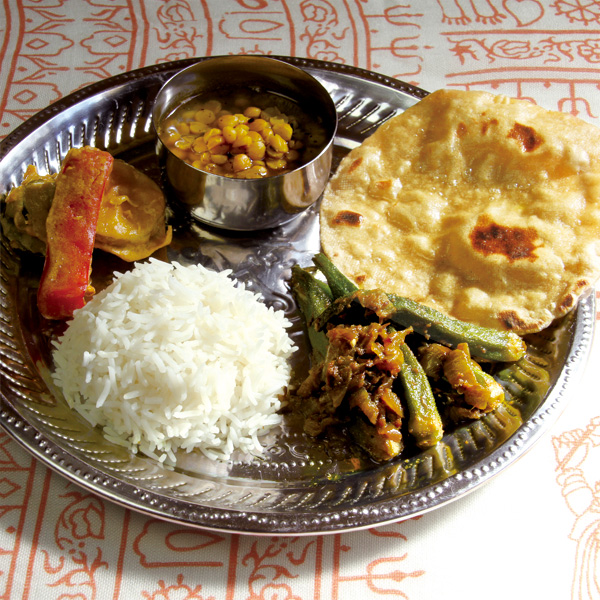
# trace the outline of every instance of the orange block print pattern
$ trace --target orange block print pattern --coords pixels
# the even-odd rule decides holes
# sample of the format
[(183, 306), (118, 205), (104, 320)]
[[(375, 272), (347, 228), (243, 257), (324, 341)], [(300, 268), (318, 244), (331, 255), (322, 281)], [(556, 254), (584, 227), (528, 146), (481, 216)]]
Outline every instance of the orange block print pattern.
[(172, 60), (220, 54), (259, 54), (299, 56), (371, 69), (429, 89), (445, 86), (486, 89), (536, 101), (543, 95), (546, 107), (567, 111), (596, 123), (600, 122), (600, 0), (558, 0), (552, 3), (532, 0), (409, 0), (399, 3), (385, 3), (377, 1), (273, 0), (170, 1), (116, 0), (104, 4), (89, 0), (14, 0), (0, 5), (0, 23), (5, 23), (0, 51), (4, 87), (0, 99), (0, 136), (4, 136), (30, 116), (73, 90), (128, 70)]
[(557, 465), (557, 481), (561, 487), (563, 496), (574, 517), (574, 522), (570, 537), (576, 545), (576, 560), (572, 591), (572, 600), (596, 600), (600, 598), (600, 469), (600, 416), (591, 419), (585, 428), (567, 431), (553, 438), (553, 443)]
[[(411, 599), (420, 579), (426, 576), (426, 570), (414, 566), (414, 557), (410, 557), (410, 525), (419, 519), (363, 532), (327, 536), (287, 537), (252, 537), (197, 530), (160, 521), (127, 511), (86, 492), (41, 466), (4, 434), (0, 434), (0, 525), (13, 541), (12, 546), (6, 545), (6, 534), (0, 557), (0, 598), (38, 599), (41, 589), (47, 598), (87, 600), (142, 598), (146, 600), (245, 600), (322, 598), (342, 600), (360, 588), (370, 597), (390, 596)], [(364, 561), (360, 548), (370, 538), (377, 540), (378, 552)], [(28, 573), (25, 580), (15, 575), (16, 571)]]

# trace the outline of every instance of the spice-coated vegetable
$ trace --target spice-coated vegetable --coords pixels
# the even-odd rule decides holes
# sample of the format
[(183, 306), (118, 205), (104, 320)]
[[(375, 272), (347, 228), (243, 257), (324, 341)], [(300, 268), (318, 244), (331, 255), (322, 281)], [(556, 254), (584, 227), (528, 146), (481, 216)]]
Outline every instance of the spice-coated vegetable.
[[(479, 418), (499, 405), (504, 399), (503, 387), (471, 357), (470, 344), (487, 359), (504, 362), (520, 358), (525, 352), (525, 343), (516, 334), (499, 332), (452, 319), (418, 303), (378, 290), (361, 290), (338, 270), (330, 259), (319, 253), (312, 260), (327, 282), (315, 277), (314, 268), (302, 269), (297, 265), (292, 268), (292, 289), (305, 322), (313, 352), (313, 366), (308, 376), (291, 395), (292, 400), (298, 402), (305, 417), (305, 431), (311, 435), (320, 435), (330, 424), (344, 424), (352, 438), (376, 460), (388, 460), (399, 454), (404, 446), (400, 426), (405, 410), (408, 417), (406, 427), (418, 448), (425, 449), (436, 445), (443, 438), (444, 424), (439, 411), (445, 407), (445, 417), (453, 421)], [(444, 344), (430, 342), (431, 337), (439, 338)], [(437, 382), (435, 394), (429, 378)], [(398, 323), (403, 329), (396, 332)]]
[(480, 326), (449, 317), (425, 305), (391, 293), (387, 294), (393, 305), (393, 309), (388, 318), (395, 323), (404, 327), (411, 326), (417, 332), (429, 339), (454, 347), (461, 343), (467, 343), (472, 355), (478, 358), (490, 361), (509, 362), (518, 360), (524, 356), (526, 349), (525, 342), (516, 333), (497, 330)]
[[(479, 326), (449, 317), (425, 305), (388, 292), (387, 296), (392, 303), (387, 307), (381, 306), (379, 317), (388, 319), (401, 327), (411, 327), (417, 332), (429, 339), (454, 347), (461, 343), (468, 343), (471, 354), (475, 357), (491, 361), (516, 361), (523, 357), (526, 349), (525, 342), (513, 332), (506, 332)], [(358, 289), (323, 253), (315, 256), (314, 261), (325, 276), (331, 288), (335, 298), (346, 295)]]
[(56, 181), (56, 190), (46, 223), (47, 242), (45, 262), (37, 297), (39, 312), (48, 319), (59, 319), (70, 318), (75, 310), (84, 306), (86, 296), (90, 290), (90, 270), (98, 217), (103, 194), (111, 172), (113, 157), (108, 153), (92, 147), (73, 148), (68, 152)]
[(497, 407), (504, 397), (504, 390), (495, 379), (483, 371), (477, 363), (471, 359), (468, 344), (459, 344), (457, 348), (449, 352), (443, 363), (443, 375), (453, 388), (463, 395), (466, 403), (484, 412), (489, 412)]
[(408, 431), (415, 439), (417, 446), (424, 449), (433, 446), (440, 441), (443, 435), (443, 426), (432, 390), (424, 370), (408, 345), (403, 343), (402, 348), (404, 360), (400, 376), (408, 409), (409, 416), (408, 423)]
[(324, 358), (327, 352), (328, 341), (325, 332), (317, 331), (312, 325), (313, 321), (332, 303), (332, 294), (327, 284), (316, 278), (310, 273), (296, 264), (292, 268), (291, 288), (297, 303), (305, 320), (314, 362), (318, 362)]

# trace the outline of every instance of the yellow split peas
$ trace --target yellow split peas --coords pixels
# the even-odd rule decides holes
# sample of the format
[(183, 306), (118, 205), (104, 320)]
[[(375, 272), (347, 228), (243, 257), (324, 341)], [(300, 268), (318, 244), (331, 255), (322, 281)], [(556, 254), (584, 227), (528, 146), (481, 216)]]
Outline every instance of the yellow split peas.
[(198, 105), (184, 105), (165, 120), (161, 128), (161, 139), (172, 152), (196, 168), (215, 174), (238, 178), (260, 178), (284, 173), (297, 167), (303, 142), (294, 137), (294, 119), (284, 114), (276, 106), (263, 109), (248, 103), (244, 106), (237, 106), (232, 110), (225, 109), (219, 101), (211, 100)]

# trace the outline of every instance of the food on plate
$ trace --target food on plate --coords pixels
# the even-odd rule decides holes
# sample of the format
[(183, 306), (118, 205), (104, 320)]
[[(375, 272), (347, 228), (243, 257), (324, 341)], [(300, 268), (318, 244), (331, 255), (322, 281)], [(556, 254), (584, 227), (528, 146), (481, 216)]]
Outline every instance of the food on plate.
[(12, 189), (4, 199), (2, 203), (2, 210), (0, 214), (0, 223), (7, 238), (14, 247), (35, 253), (44, 254), (46, 249), (46, 221), (54, 195), (56, 187), (56, 174), (46, 175), (39, 175), (35, 166), (31, 165), (26, 168), (22, 184)]
[(436, 382), (442, 383), (447, 382), (445, 394), (458, 395), (464, 395), (465, 401), (464, 405), (455, 401), (449, 404), (448, 410), (453, 420), (458, 421), (465, 418), (478, 418), (482, 412), (488, 412), (495, 409), (502, 401), (504, 397), (503, 387), (488, 373), (484, 371), (476, 361), (472, 360), (468, 343), (459, 343), (455, 349), (436, 343), (426, 343), (419, 348), (419, 359), (426, 375)]
[(123, 274), (115, 274), (114, 282), (76, 312), (63, 336), (56, 342), (53, 357), (56, 368), (53, 377), (68, 403), (94, 425), (100, 425), (108, 439), (167, 463), (174, 463), (176, 450), (190, 451), (197, 449), (210, 458), (226, 460), (234, 450), (256, 454), (261, 452), (259, 437), (280, 422), (281, 394), (290, 377), (289, 359), (295, 348), (286, 331), (290, 324), (281, 312), (268, 307), (255, 295), (232, 279), (229, 272), (213, 272), (199, 265), (168, 264), (152, 258)]
[(401, 114), (387, 121), (370, 137), (345, 157), (324, 192), (321, 208), (321, 241), (323, 250), (349, 279), (366, 289), (378, 288), (426, 305), (452, 317), (491, 328), (523, 334), (541, 330), (574, 307), (578, 299), (600, 276), (600, 129), (568, 114), (545, 110), (529, 102), (477, 91), (442, 90), (432, 93)]
[(87, 147), (80, 149), (72, 149), (68, 154), (56, 179), (55, 191), (46, 220), (46, 255), (37, 295), (38, 310), (47, 319), (63, 319), (71, 317), (75, 309), (83, 307), (87, 298), (95, 293), (90, 284), (90, 274), (96, 227), (102, 199), (112, 166), (113, 158), (109, 153)]
[[(326, 281), (321, 280), (310, 270), (295, 265), (292, 269), (291, 288), (305, 323), (312, 352), (312, 366), (307, 377), (288, 391), (291, 405), (304, 417), (304, 432), (314, 436), (323, 434), (329, 427), (341, 424), (347, 427), (350, 436), (376, 460), (385, 461), (398, 456), (405, 447), (404, 428), (410, 435), (411, 443), (422, 449), (431, 447), (441, 440), (447, 422), (455, 423), (467, 419), (477, 419), (497, 408), (504, 399), (504, 389), (483, 366), (471, 356), (471, 346), (478, 352), (479, 360), (489, 365), (491, 361), (517, 361), (525, 355), (525, 343), (514, 332), (501, 332), (457, 321), (411, 301), (411, 311), (397, 311), (397, 302), (402, 299), (378, 289), (361, 290), (340, 272), (324, 254), (317, 254), (312, 260)], [(432, 318), (428, 326), (425, 314)]]
[[(464, 322), (447, 316), (431, 308), (403, 297), (388, 293), (381, 295), (377, 291), (371, 292), (368, 291), (356, 294), (363, 297), (376, 296), (376, 302), (370, 302), (380, 318), (389, 320), (402, 327), (410, 327), (425, 337), (435, 339), (449, 346), (455, 346), (463, 342), (469, 345), (471, 353), (482, 359), (492, 361), (514, 361), (524, 357), (526, 346), (522, 338), (513, 332), (504, 332)], [(313, 258), (315, 264), (325, 276), (334, 296), (338, 298), (344, 296), (353, 300), (353, 292), (358, 292), (359, 288), (341, 273), (331, 260), (321, 252)], [(339, 311), (343, 306), (338, 302), (323, 313), (318, 319), (325, 320), (331, 317), (327, 313)]]
[(166, 225), (166, 200), (160, 187), (146, 175), (128, 163), (117, 159), (114, 163), (108, 185), (101, 204), (96, 234), (95, 247), (115, 255), (126, 261), (131, 262), (146, 258), (159, 249), (169, 245), (172, 239), (172, 227)]
[[(160, 248), (170, 244), (173, 230), (166, 223), (166, 200), (160, 188), (149, 177), (122, 160), (114, 159), (107, 184), (101, 201), (96, 230), (95, 246), (128, 261), (134, 261), (147, 257)], [(44, 253), (47, 240), (46, 221), (54, 196), (58, 174), (45, 175), (39, 174), (35, 166), (31, 165), (27, 168), (22, 184), (9, 192), (3, 202), (2, 227), (13, 245), (33, 252)], [(89, 147), (73, 149), (68, 153), (84, 151), (89, 156), (99, 155), (103, 151)], [(76, 171), (70, 171), (70, 175), (76, 175)]]
[[(158, 133), (165, 145), (176, 155), (192, 166), (207, 172), (234, 178), (251, 178), (255, 179), (282, 174), (294, 169), (313, 157), (316, 148), (323, 144), (325, 134), (321, 126), (311, 123), (295, 104), (276, 96), (263, 95), (252, 99), (243, 93), (229, 98), (204, 100), (195, 98), (181, 105), (160, 124)], [(278, 103), (282, 105), (283, 111), (279, 108)]]
[[(431, 387), (422, 366), (407, 343), (404, 343), (401, 348), (404, 361), (402, 367), (400, 380), (404, 393), (404, 398), (409, 410), (408, 432), (414, 437), (418, 448), (428, 448), (440, 441), (443, 435), (443, 425)], [(406, 333), (412, 333), (412, 329), (408, 329)]]
[(376, 459), (385, 460), (398, 455), (403, 448), (401, 428), (405, 410), (398, 396), (391, 387), (403, 366), (401, 347), (407, 332), (389, 331), (384, 324), (372, 323), (367, 325), (338, 325), (327, 332), (328, 350), (322, 362), (316, 364), (294, 393), (293, 399), (300, 407), (305, 416), (304, 431), (311, 436), (317, 436), (327, 431), (330, 426), (342, 422), (347, 423), (352, 437)]
[(114, 159), (109, 153), (89, 146), (69, 150), (58, 174), (40, 175), (33, 164), (27, 168), (22, 184), (9, 192), (3, 204), (2, 227), (13, 246), (46, 255), (38, 296), (38, 307), (42, 315), (50, 320), (71, 318), (74, 309), (79, 308), (95, 293), (90, 281), (92, 254), (93, 248), (99, 248), (130, 262), (148, 257), (156, 250), (169, 244), (172, 238), (172, 228), (166, 225), (166, 201), (160, 188), (148, 177), (124, 161)]

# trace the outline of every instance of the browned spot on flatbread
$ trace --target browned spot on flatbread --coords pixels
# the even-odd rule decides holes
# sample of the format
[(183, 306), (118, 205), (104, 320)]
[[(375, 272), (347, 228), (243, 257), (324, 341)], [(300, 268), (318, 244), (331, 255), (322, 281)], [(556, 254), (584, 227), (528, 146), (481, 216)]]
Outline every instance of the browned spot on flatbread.
[(579, 279), (573, 286), (572, 291), (565, 296), (560, 303), (559, 308), (562, 312), (567, 313), (575, 304), (577, 299), (581, 293), (584, 289), (591, 286), (590, 282), (585, 279)]
[(575, 302), (575, 297), (571, 292), (564, 297), (560, 303), (559, 308), (562, 312), (567, 312), (574, 306)]
[(507, 136), (520, 142), (525, 152), (530, 152), (534, 150), (543, 142), (543, 138), (531, 127), (523, 125), (519, 123), (515, 123), (515, 124)]
[(363, 218), (361, 214), (351, 211), (347, 210), (343, 210), (338, 212), (332, 220), (332, 225), (343, 225), (357, 227), (361, 225)]
[(456, 132), (457, 136), (460, 138), (464, 136), (467, 132), (468, 130), (466, 124), (462, 122), (461, 122), (457, 125)]
[(491, 119), (491, 120), (483, 122), (481, 127), (481, 131), (482, 135), (486, 134), (490, 126), (499, 124), (497, 119)]
[(359, 157), (353, 161), (348, 169), (348, 173), (351, 173), (360, 166), (363, 161), (363, 157)]
[(476, 225), (471, 232), (469, 236), (473, 249), (487, 256), (493, 254), (502, 254), (511, 262), (522, 259), (534, 261), (537, 257), (534, 252), (536, 248), (537, 232), (534, 228), (508, 227), (493, 222), (489, 217), (484, 215), (479, 217)]
[(375, 181), (375, 185), (378, 189), (382, 190), (385, 190), (391, 188), (392, 184), (392, 180), (381, 180), (376, 182)]
[(366, 275), (358, 275), (355, 279), (356, 283), (360, 285), (362, 285), (366, 279)]
[(526, 330), (531, 324), (527, 323), (520, 318), (515, 311), (511, 310), (507, 310), (499, 313), (498, 316), (501, 321), (505, 326), (507, 330)]

